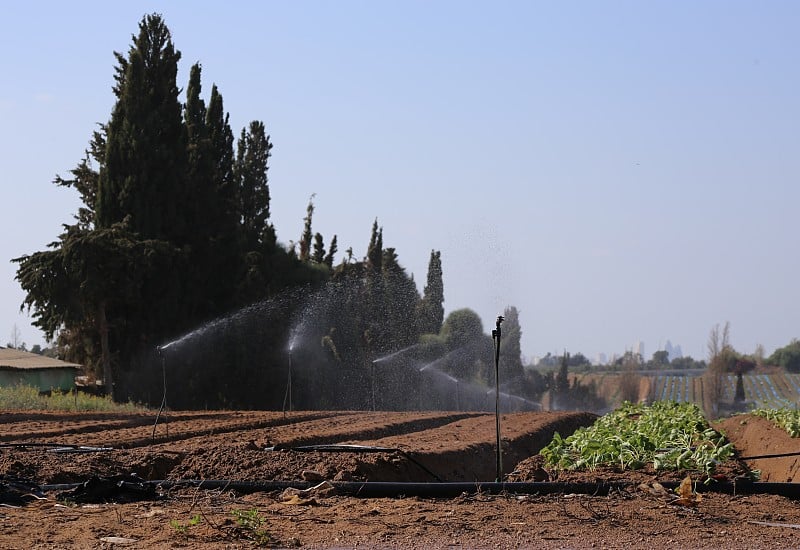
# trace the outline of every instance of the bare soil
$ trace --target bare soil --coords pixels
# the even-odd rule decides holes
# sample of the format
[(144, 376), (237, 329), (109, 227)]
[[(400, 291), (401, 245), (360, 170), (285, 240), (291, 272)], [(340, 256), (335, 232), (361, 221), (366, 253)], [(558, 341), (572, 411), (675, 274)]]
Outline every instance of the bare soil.
[[(596, 418), (591, 413), (506, 413), (501, 420), (504, 471), (509, 481), (625, 481), (631, 484), (606, 496), (521, 494), (490, 495), (476, 488), (455, 498), (359, 498), (339, 495), (323, 486), (306, 494), (276, 490), (244, 493), (222, 487), (212, 490), (173, 486), (145, 499), (114, 493), (98, 502), (77, 503), (64, 499), (65, 488), (52, 485), (80, 483), (102, 477), (136, 475), (145, 480), (209, 479), (259, 483), (306, 480), (417, 482), (444, 481), (478, 482), (495, 480), (495, 416), (479, 413), (441, 412), (213, 412), (170, 412), (156, 423), (156, 414), (125, 414), (4, 411), (0, 415), (0, 473), (8, 486), (12, 475), (46, 487), (41, 499), (25, 498), (25, 504), (0, 508), (0, 547), (9, 548), (248, 548), (252, 546), (322, 548), (650, 548), (661, 546), (684, 548), (720, 548), (787, 547), (800, 545), (800, 507), (796, 501), (772, 495), (733, 496), (707, 492), (696, 506), (680, 506), (662, 493), (638, 488), (639, 483), (680, 479), (691, 472), (628, 472), (609, 470), (567, 474), (546, 469), (537, 454), (557, 430), (563, 437)], [(737, 418), (721, 425), (743, 457), (797, 447), (784, 431), (770, 431), (758, 418)], [(724, 464), (719, 470), (732, 479), (746, 473), (746, 466), (761, 468), (773, 481), (794, 479), (797, 465), (765, 460)], [(294, 450), (297, 446), (346, 444), (382, 448), (380, 452), (331, 452)]]

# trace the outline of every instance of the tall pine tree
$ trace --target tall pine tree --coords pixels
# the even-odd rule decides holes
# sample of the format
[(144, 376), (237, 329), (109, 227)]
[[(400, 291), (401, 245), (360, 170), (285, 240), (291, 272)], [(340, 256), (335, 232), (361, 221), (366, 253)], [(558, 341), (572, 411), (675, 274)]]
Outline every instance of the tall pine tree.
[(423, 297), (418, 306), (418, 314), (421, 333), (432, 334), (437, 334), (440, 332), (444, 318), (444, 307), (443, 309), (444, 295), (443, 276), (440, 251), (436, 251), (432, 250), (429, 261), (427, 275), (427, 283), (424, 289)]
[(507, 306), (504, 311), (504, 321), (501, 332), (502, 338), (500, 344), (500, 379), (503, 386), (518, 392), (521, 387), (524, 376), (521, 351), (521, 327), (519, 321), (519, 312), (515, 306)]
[(187, 171), (187, 151), (176, 77), (181, 54), (174, 48), (169, 31), (160, 15), (152, 14), (144, 17), (127, 56), (115, 52), (117, 62), (114, 91), (117, 98), (107, 129), (105, 164), (100, 169), (97, 194), (96, 215), (97, 226), (104, 229), (125, 220), (131, 230), (144, 238), (165, 240), (181, 245), (187, 242), (190, 230), (185, 206), (188, 198), (185, 184)]

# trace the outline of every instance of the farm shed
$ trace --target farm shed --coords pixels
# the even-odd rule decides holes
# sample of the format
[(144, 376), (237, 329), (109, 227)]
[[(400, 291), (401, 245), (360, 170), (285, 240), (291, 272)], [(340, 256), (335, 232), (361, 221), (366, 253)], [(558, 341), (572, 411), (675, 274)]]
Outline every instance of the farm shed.
[(41, 391), (49, 391), (55, 389), (70, 391), (74, 388), (74, 379), (77, 371), (82, 365), (65, 362), (54, 358), (9, 348), (0, 348), (0, 386), (4, 387), (22, 384), (37, 388)]

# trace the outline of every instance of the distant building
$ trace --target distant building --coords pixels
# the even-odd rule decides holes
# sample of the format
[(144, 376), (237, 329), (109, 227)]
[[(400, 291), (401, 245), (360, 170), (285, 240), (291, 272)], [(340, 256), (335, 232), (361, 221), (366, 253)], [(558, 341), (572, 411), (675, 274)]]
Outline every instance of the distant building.
[(631, 351), (635, 354), (638, 354), (642, 359), (646, 361), (648, 359), (647, 358), (645, 354), (645, 347), (644, 342), (638, 340)]
[(25, 385), (37, 388), (41, 391), (50, 391), (54, 389), (65, 391), (71, 391), (75, 384), (75, 376), (81, 365), (67, 362), (37, 354), (10, 348), (0, 348), (0, 387), (7, 387), (17, 385)]
[(674, 346), (671, 344), (670, 340), (667, 340), (665, 346), (665, 350), (668, 354), (669, 361), (673, 361), (671, 360), (682, 357), (682, 351), (680, 345)]

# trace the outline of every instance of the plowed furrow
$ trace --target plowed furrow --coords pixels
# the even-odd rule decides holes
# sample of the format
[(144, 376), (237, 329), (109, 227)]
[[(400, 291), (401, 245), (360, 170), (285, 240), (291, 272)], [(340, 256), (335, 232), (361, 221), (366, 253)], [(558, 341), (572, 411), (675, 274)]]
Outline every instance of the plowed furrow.
[(181, 416), (173, 417), (170, 413), (160, 417), (153, 436), (156, 414), (128, 419), (123, 422), (90, 423), (86, 424), (47, 423), (45, 428), (38, 426), (31, 426), (27, 429), (21, 429), (15, 434), (10, 434), (0, 437), (1, 442), (21, 442), (54, 443), (91, 446), (107, 446), (119, 448), (130, 448), (177, 441), (217, 434), (224, 434), (240, 431), (256, 430), (282, 424), (292, 424), (314, 418), (326, 417), (343, 413), (320, 412), (296, 413), (286, 419), (280, 411), (260, 414), (246, 413), (235, 413)]
[(395, 436), (406, 436), (441, 427), (463, 419), (474, 417), (483, 413), (444, 413), (438, 412), (430, 413), (422, 412), (410, 421), (407, 415), (397, 415), (393, 413), (371, 413), (350, 418), (333, 426), (326, 420), (318, 421), (318, 427), (311, 421), (304, 428), (303, 433), (298, 433), (296, 426), (278, 427), (268, 432), (270, 442), (280, 447), (302, 446), (324, 444), (335, 444), (357, 440), (372, 440)]

